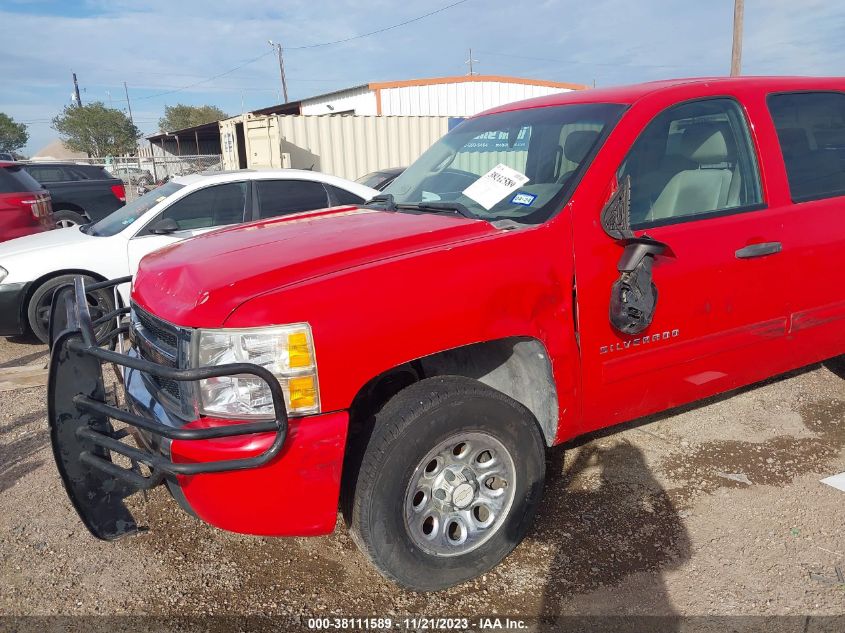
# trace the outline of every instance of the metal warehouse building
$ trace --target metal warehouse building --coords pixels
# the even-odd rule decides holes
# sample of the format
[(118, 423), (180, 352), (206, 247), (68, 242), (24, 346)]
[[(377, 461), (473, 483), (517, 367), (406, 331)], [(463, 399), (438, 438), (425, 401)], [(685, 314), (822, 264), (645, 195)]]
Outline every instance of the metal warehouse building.
[(339, 114), (393, 116), (433, 116), (464, 117), (473, 115), (498, 105), (559, 92), (584, 89), (584, 85), (493, 75), (472, 75), (376, 83), (371, 83), (305, 99), (299, 102), (301, 115), (326, 115)]
[(207, 154), (212, 144), (225, 169), (290, 167), (316, 170), (353, 180), (369, 172), (389, 167), (404, 166), (414, 161), (439, 138), (464, 118), (503, 104), (554, 93), (585, 89), (583, 85), (495, 75), (472, 75), (362, 84), (357, 86), (266, 108), (195, 128), (164, 133), (149, 137), (152, 153), (158, 155), (184, 154), (187, 147)]

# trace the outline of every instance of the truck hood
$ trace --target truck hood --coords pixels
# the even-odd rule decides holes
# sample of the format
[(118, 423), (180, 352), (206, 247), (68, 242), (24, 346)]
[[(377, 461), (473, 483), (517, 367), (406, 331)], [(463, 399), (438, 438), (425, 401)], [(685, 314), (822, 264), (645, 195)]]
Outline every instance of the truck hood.
[(170, 322), (187, 327), (220, 327), (235, 308), (244, 302), (266, 292), (350, 268), (431, 248), (438, 248), (498, 231), (487, 222), (442, 214), (390, 212), (364, 208), (345, 207), (308, 213), (243, 225), (193, 238), (152, 253), (141, 261), (133, 291), (133, 299), (154, 314)]

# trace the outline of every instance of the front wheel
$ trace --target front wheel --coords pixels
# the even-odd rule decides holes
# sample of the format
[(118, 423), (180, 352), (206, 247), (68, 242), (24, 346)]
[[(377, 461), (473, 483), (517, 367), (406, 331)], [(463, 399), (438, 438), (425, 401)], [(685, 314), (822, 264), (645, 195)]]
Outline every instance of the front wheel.
[(356, 481), (350, 521), (354, 540), (383, 575), (410, 589), (424, 591), (443, 589), (485, 573), (500, 562), (521, 541), (532, 522), (541, 497), (544, 478), (544, 447), (536, 420), (526, 408), (509, 397), (474, 380), (455, 376), (430, 378), (414, 384), (397, 394), (376, 416), (374, 429), (367, 445)]
[[(46, 343), (48, 338), (50, 311), (53, 295), (60, 286), (73, 283), (76, 275), (61, 275), (47, 280), (37, 287), (30, 298), (27, 310), (28, 323), (33, 334), (42, 342)], [(92, 322), (114, 310), (114, 300), (111, 289), (102, 289), (87, 293), (87, 300)], [(95, 333), (99, 337), (107, 333), (114, 323), (108, 322), (96, 328)], [(95, 279), (89, 276), (83, 276), (85, 283), (90, 284), (97, 283)]]

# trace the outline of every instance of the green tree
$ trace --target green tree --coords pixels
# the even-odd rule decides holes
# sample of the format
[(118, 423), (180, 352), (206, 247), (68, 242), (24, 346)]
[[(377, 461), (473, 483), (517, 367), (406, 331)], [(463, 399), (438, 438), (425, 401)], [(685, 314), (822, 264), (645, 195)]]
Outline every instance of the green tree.
[(165, 106), (164, 115), (159, 121), (159, 129), (162, 131), (173, 131), (217, 121), (228, 118), (227, 114), (216, 106), (207, 105), (199, 106), (195, 106), (180, 104), (172, 106)]
[(73, 150), (85, 152), (94, 157), (135, 153), (137, 148), (137, 140), (142, 136), (138, 129), (122, 111), (105, 107), (102, 102), (94, 102), (84, 106), (66, 106), (62, 113), (53, 119), (52, 127), (62, 135), (65, 144)]
[(17, 123), (9, 116), (4, 113), (0, 112), (0, 152), (14, 152), (24, 146), (29, 141), (29, 136), (26, 125), (22, 123)]

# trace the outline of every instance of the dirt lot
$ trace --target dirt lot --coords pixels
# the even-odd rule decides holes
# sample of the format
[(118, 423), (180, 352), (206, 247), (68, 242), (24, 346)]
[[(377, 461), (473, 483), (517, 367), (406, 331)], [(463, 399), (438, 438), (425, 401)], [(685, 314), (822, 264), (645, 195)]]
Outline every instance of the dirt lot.
[(761, 615), (845, 614), (845, 585), (835, 569), (845, 570), (845, 494), (818, 481), (845, 468), (845, 371), (834, 365), (816, 366), (709, 403), (621, 428), (553, 450), (548, 457), (549, 479), (539, 520), (526, 541), (499, 567), (482, 578), (442, 593), (423, 595), (399, 590), (376, 574), (358, 552), (340, 523), (332, 536), (310, 539), (265, 539), (222, 533), (184, 514), (160, 487), (133, 505), (148, 532), (113, 544), (98, 542), (86, 533), (65, 495), (52, 460), (45, 418), (45, 387), (41, 370), (47, 357), (42, 347), (27, 342), (0, 340), (0, 611), (8, 615), (97, 614), (347, 616), (450, 615), (472, 617), (495, 614), (527, 617), (558, 614)]

